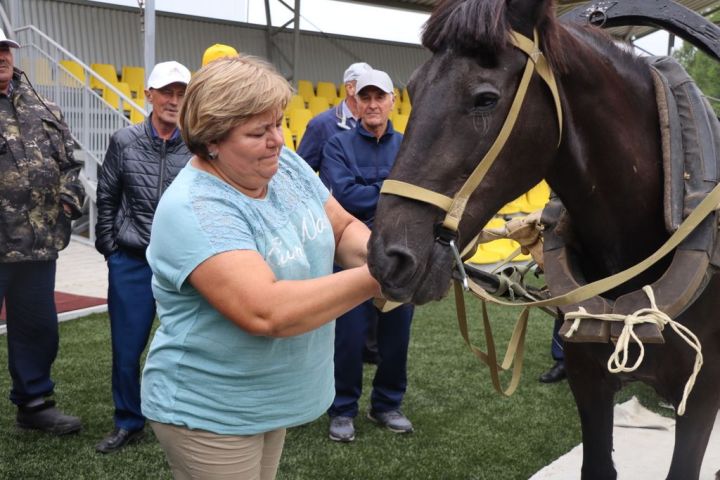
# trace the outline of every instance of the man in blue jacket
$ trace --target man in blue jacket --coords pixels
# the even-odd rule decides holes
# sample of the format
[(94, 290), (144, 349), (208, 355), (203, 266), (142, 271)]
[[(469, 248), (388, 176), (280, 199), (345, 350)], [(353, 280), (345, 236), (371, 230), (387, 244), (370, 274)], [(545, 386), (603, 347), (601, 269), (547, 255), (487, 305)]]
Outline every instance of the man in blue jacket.
[(348, 67), (343, 76), (344, 87), (346, 92), (346, 98), (336, 106), (329, 109), (311, 119), (296, 152), (316, 171), (319, 171), (324, 146), (331, 137), (338, 133), (353, 129), (357, 124), (358, 114), (357, 103), (355, 97), (356, 82), (360, 74), (372, 68), (366, 63), (354, 63)]
[[(400, 410), (407, 383), (407, 355), (413, 309), (412, 305), (405, 305), (386, 313), (380, 312), (371, 301), (367, 301), (336, 320), (335, 359), (336, 397), (328, 412), (330, 416), (329, 438), (334, 441), (349, 442), (355, 438), (354, 418), (358, 413), (358, 401), (362, 393), (363, 347), (369, 324), (374, 317), (378, 319), (377, 337), (379, 360), (373, 383), (369, 419), (397, 433), (409, 433), (413, 431), (412, 424)], [(356, 128), (333, 136), (324, 147), (319, 176), (344, 208), (372, 228), (381, 185), (392, 168), (402, 140), (402, 135), (394, 130), (392, 124), (388, 119), (394, 103), (393, 84), (386, 72), (369, 70), (360, 75), (357, 81), (357, 99), (360, 122)]]
[(146, 346), (156, 311), (151, 286), (152, 273), (145, 256), (155, 210), (162, 194), (192, 155), (183, 142), (177, 124), (187, 84), (191, 77), (190, 71), (178, 62), (170, 61), (157, 64), (150, 74), (145, 94), (152, 107), (152, 112), (145, 122), (118, 130), (111, 138), (98, 180), (97, 195), (98, 218), (96, 226), (96, 249), (106, 257), (109, 272), (108, 305), (110, 319), (112, 350), (112, 393), (115, 406), (114, 419), (115, 428), (96, 445), (96, 451), (103, 453), (114, 452), (141, 438), (146, 420), (141, 411), (140, 394), (140, 357)]

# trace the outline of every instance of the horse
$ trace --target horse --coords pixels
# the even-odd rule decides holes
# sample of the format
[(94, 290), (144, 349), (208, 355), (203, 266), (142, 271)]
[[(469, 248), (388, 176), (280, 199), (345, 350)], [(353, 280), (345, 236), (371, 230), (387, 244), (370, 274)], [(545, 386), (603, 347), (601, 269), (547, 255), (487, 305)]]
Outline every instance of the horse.
[[(510, 135), (475, 190), (469, 196), (455, 232), (446, 232), (446, 215), (439, 203), (383, 190), (369, 244), (368, 265), (387, 299), (420, 305), (446, 296), (456, 262), (454, 248), (463, 249), (501, 207), (545, 179), (564, 205), (571, 221), (572, 237), (583, 253), (578, 266), (588, 282), (604, 278), (638, 263), (660, 247), (670, 236), (664, 220), (662, 150), (656, 95), (647, 60), (617, 46), (608, 35), (596, 27), (562, 24), (555, 16), (555, 0), (443, 0), (435, 8), (423, 29), (422, 43), (433, 55), (411, 75), (408, 87), (413, 106), (403, 142), (388, 180), (415, 185), (437, 197), (452, 198), (468, 179), (501, 133), (530, 57), (539, 58), (537, 50), (522, 51), (513, 40), (515, 32), (537, 43), (556, 87), (555, 93), (537, 73), (529, 77), (525, 98)], [(567, 376), (580, 416), (583, 447), (582, 479), (614, 479), (618, 476), (612, 460), (613, 395), (629, 382), (642, 380), (678, 409), (686, 381), (693, 369), (695, 354), (681, 338), (667, 329), (662, 344), (646, 345), (642, 364), (634, 373), (610, 374), (606, 365), (613, 348), (610, 343), (565, 343)], [(705, 290), (674, 320), (692, 329), (702, 344), (704, 360), (683, 416), (676, 415), (675, 446), (667, 479), (697, 479), (720, 401), (720, 278), (711, 269)], [(668, 257), (603, 296), (611, 300), (657, 281), (671, 262)], [(638, 345), (631, 345), (630, 353), (637, 358)]]

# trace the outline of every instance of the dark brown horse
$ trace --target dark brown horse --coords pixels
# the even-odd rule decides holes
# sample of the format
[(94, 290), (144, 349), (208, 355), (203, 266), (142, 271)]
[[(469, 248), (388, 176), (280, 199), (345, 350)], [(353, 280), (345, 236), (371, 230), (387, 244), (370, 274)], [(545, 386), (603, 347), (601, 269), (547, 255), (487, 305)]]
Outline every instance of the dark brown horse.
[[(500, 131), (519, 85), (528, 56), (509, 42), (512, 30), (532, 39), (535, 30), (539, 33), (540, 45), (555, 75), (564, 118), (560, 132), (554, 98), (538, 74), (532, 77), (522, 109), (510, 137), (469, 201), (459, 225), (457, 243), (462, 248), (503, 205), (545, 178), (564, 203), (572, 221), (572, 233), (584, 252), (579, 266), (589, 282), (633, 266), (656, 250), (669, 237), (663, 221), (663, 180), (661, 136), (654, 87), (647, 61), (618, 48), (603, 32), (592, 28), (560, 25), (555, 18), (552, 0), (447, 0), (440, 3), (424, 28), (423, 43), (434, 55), (415, 72), (408, 86), (414, 106), (403, 144), (390, 177), (452, 198), (487, 152)], [(665, 344), (647, 346), (642, 366), (632, 374), (609, 374), (606, 364), (613, 347), (606, 343), (567, 343), (565, 350), (569, 381), (580, 414), (584, 452), (582, 479), (615, 479), (616, 473), (612, 460), (613, 397), (624, 383), (638, 379), (651, 385), (664, 398), (678, 407), (696, 355), (671, 329), (664, 330)], [(389, 299), (420, 304), (443, 298), (449, 289), (454, 256), (446, 241), (438, 241), (437, 225), (445, 219), (445, 212), (431, 204), (395, 195), (382, 195), (370, 244), (369, 265)], [(668, 479), (697, 479), (720, 399), (720, 278), (713, 276), (703, 294), (675, 320), (691, 328), (701, 341), (705, 360), (687, 404), (685, 415), (677, 417), (675, 447)], [(606, 295), (611, 299), (656, 281), (669, 264), (668, 259)]]

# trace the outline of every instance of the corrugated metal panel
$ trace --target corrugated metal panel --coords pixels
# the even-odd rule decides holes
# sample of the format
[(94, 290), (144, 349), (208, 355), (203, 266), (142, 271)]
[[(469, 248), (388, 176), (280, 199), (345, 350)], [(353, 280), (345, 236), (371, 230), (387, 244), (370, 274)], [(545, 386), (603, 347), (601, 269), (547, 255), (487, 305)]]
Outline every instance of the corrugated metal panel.
[[(39, 28), (87, 63), (112, 63), (119, 69), (123, 65), (143, 65), (143, 40), (140, 28), (140, 17), (138, 9), (120, 8), (54, 0), (22, 0), (12, 21), (17, 26), (32, 24)], [(316, 82), (322, 80), (340, 83), (343, 70), (351, 63), (364, 60), (377, 68), (386, 70), (399, 86), (404, 86), (413, 71), (430, 55), (420, 46), (302, 32), (301, 37), (298, 77)], [(158, 12), (156, 19), (156, 61), (174, 59), (194, 70), (199, 68), (204, 49), (215, 42), (232, 45), (246, 53), (266, 57), (265, 29), (256, 26), (175, 15)], [(287, 57), (292, 58), (292, 33), (288, 32), (276, 35), (275, 40)], [(291, 68), (278, 56), (273, 61), (283, 73), (289, 74)]]

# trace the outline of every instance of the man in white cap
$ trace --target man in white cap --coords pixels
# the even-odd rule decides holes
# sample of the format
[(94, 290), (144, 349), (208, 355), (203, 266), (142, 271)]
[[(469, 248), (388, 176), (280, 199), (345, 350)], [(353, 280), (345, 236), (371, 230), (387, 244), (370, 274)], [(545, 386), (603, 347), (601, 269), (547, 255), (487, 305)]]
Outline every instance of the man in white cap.
[(57, 253), (69, 243), (71, 220), (80, 217), (85, 192), (78, 178), (80, 165), (73, 157), (74, 143), (60, 110), (56, 105), (40, 97), (20, 70), (14, 67), (13, 49), (19, 48), (18, 42), (8, 39), (0, 29), (0, 205), (0, 302), (5, 304), (7, 315), (8, 364), (12, 380), (10, 399), (17, 407), (16, 423), (18, 427), (59, 435), (77, 432), (82, 427), (80, 418), (60, 413), (51, 397), (54, 392), (54, 383), (51, 378), (51, 368), (58, 351), (58, 322), (54, 294)]
[(361, 73), (372, 69), (369, 64), (360, 62), (350, 65), (344, 73), (343, 80), (346, 93), (346, 98), (336, 106), (312, 118), (307, 127), (297, 151), (298, 155), (304, 159), (315, 171), (319, 171), (322, 158), (322, 151), (328, 139), (340, 132), (352, 129), (356, 126), (359, 116), (355, 97), (357, 80)]
[[(407, 384), (407, 356), (413, 312), (413, 305), (404, 305), (384, 314), (370, 300), (336, 319), (335, 340), (335, 378), (336, 396), (328, 412), (330, 417), (329, 439), (348, 443), (355, 438), (354, 418), (358, 415), (358, 402), (362, 391), (363, 373), (363, 349), (369, 326), (377, 319), (377, 342), (379, 357), (377, 369), (374, 377), (368, 419), (396, 433), (411, 433), (414, 427), (400, 410)], [(368, 69), (357, 78), (357, 100), (360, 122), (356, 128), (333, 136), (324, 147), (320, 172), (321, 179), (344, 208), (372, 229), (380, 189), (391, 170), (402, 141), (402, 135), (394, 129), (389, 118), (394, 102), (393, 84), (386, 72)]]
[(95, 447), (98, 452), (111, 453), (143, 437), (145, 422), (140, 405), (140, 357), (147, 344), (155, 313), (155, 303), (151, 288), (151, 270), (145, 257), (145, 251), (149, 243), (152, 220), (161, 195), (192, 156), (182, 139), (177, 124), (187, 85), (191, 77), (190, 71), (178, 62), (170, 61), (156, 64), (149, 77), (145, 94), (153, 111), (143, 123), (123, 128), (112, 135), (99, 176), (97, 191), (98, 220), (96, 226), (96, 248), (107, 260), (109, 274), (108, 305), (110, 320), (113, 358), (112, 369), (112, 389), (114, 405), (114, 429)]

